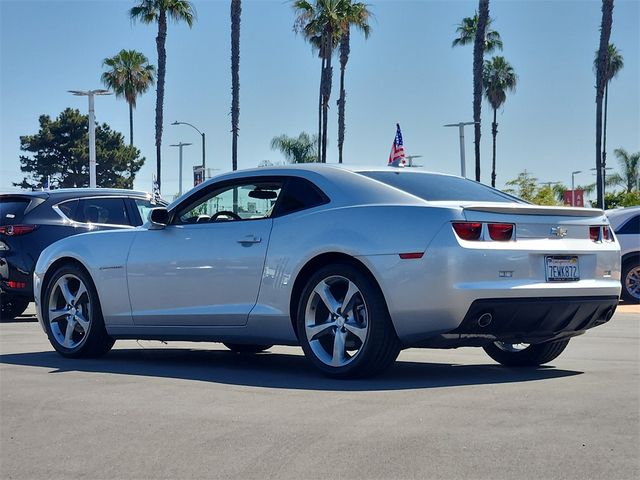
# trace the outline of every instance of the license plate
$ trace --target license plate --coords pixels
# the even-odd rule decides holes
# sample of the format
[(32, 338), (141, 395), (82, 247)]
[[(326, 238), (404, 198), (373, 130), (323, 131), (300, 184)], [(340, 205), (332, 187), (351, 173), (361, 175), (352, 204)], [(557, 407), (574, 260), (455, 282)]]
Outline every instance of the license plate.
[(547, 282), (553, 282), (576, 281), (580, 280), (578, 261), (578, 256), (545, 256), (546, 278)]

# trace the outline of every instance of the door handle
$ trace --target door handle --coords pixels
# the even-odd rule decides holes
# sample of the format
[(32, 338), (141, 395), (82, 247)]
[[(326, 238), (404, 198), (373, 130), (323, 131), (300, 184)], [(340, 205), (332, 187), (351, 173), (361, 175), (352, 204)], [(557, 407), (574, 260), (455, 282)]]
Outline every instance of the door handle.
[(261, 242), (261, 238), (257, 236), (253, 235), (248, 235), (236, 241), (239, 243), (244, 244), (259, 243)]

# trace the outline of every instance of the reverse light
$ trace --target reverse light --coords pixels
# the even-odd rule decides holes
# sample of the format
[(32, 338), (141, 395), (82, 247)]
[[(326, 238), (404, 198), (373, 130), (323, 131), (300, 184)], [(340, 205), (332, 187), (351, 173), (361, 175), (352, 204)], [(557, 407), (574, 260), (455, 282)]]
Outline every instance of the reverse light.
[(456, 233), (461, 239), (466, 240), (479, 240), (481, 235), (482, 229), (482, 223), (478, 222), (454, 222), (452, 225)]
[(505, 223), (493, 224), (489, 223), (488, 226), (489, 235), (492, 240), (499, 241), (508, 241), (512, 239), (514, 229), (514, 225)]
[(29, 233), (33, 231), (37, 228), (37, 225), (10, 225), (6, 226), (0, 226), (0, 234), (11, 236), (16, 236), (23, 235)]

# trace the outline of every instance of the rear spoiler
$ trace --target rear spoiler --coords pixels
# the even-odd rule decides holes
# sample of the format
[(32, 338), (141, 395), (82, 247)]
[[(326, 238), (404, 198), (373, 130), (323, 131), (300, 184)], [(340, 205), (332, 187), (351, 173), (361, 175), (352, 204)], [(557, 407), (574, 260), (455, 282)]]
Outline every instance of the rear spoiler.
[(491, 213), (518, 215), (547, 215), (562, 216), (585, 217), (599, 217), (604, 215), (604, 211), (600, 209), (590, 208), (578, 208), (550, 206), (541, 206), (522, 204), (512, 204), (500, 205), (492, 204), (490, 205), (471, 205), (462, 207), (466, 211), (475, 211)]

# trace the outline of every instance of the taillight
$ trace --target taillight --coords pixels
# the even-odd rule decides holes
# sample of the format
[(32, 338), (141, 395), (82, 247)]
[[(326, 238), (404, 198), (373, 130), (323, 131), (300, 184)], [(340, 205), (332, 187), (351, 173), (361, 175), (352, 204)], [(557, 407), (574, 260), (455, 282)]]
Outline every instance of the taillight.
[(589, 227), (589, 231), (590, 239), (595, 242), (596, 242), (600, 240), (600, 236), (601, 228), (600, 226), (591, 226)]
[(613, 240), (613, 236), (611, 231), (609, 227), (605, 226), (603, 228), (603, 239), (606, 241), (611, 241)]
[(468, 240), (477, 240), (480, 238), (482, 230), (482, 223), (476, 222), (457, 222), (453, 223), (453, 227), (456, 233), (461, 239)]
[(10, 225), (6, 226), (0, 226), (0, 233), (9, 236), (14, 236), (23, 235), (29, 233), (33, 231), (37, 228), (37, 225)]
[(505, 224), (501, 223), (497, 224), (492, 224), (488, 224), (488, 229), (489, 235), (492, 240), (501, 241), (506, 241), (510, 240), (513, 236), (514, 226), (513, 224)]

